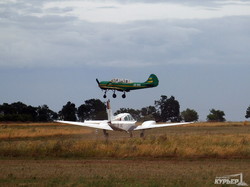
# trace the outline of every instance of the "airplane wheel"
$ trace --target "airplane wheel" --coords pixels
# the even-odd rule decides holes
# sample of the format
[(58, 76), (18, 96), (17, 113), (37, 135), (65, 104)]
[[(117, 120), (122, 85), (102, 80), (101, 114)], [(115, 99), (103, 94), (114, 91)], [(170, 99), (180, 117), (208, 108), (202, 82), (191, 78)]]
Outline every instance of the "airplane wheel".
[(106, 98), (108, 96), (104, 95), (103, 98)]
[(126, 95), (124, 94), (123, 93), (122, 98), (126, 98)]
[(114, 98), (116, 98), (116, 94), (114, 92), (113, 97)]
[(140, 137), (143, 138), (144, 138), (144, 130), (142, 130), (140, 134)]

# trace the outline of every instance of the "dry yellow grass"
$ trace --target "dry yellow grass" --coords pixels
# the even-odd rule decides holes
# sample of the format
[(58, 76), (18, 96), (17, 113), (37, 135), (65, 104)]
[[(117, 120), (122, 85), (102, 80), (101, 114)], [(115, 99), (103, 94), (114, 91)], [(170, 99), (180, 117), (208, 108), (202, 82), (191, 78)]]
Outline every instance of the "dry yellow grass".
[(56, 125), (59, 126), (57, 125), (62, 126), (68, 126), (68, 124), (62, 124), (51, 122), (44, 123), (40, 122), (42, 123), (28, 122), (0, 122), (0, 127), (9, 127), (7, 126), (12, 127), (26, 127), (41, 126), (54, 126)]
[(19, 131), (9, 129), (5, 130), (3, 130), (0, 134), (0, 139), (4, 139), (8, 138), (10, 139), (15, 138), (24, 138), (41, 137), (50, 136), (67, 135), (86, 134), (87, 134), (93, 131), (92, 130), (82, 129), (83, 130), (76, 129), (72, 130), (64, 129), (56, 129), (52, 130), (44, 129), (39, 129), (33, 128), (29, 130), (23, 129), (17, 130)]
[(191, 126), (189, 127), (193, 126), (200, 127), (198, 126), (202, 127), (206, 127), (204, 126), (210, 127), (229, 126), (250, 126), (250, 122), (248, 121), (244, 121), (242, 122), (198, 122), (186, 125), (187, 126)]
[(71, 128), (73, 127), (65, 124), (49, 123), (23, 123), (17, 124), (11, 123), (13, 124), (0, 124), (1, 131), (0, 132), (0, 139), (9, 139), (26, 138), (39, 137), (54, 136), (67, 135), (88, 134), (92, 132), (92, 130), (91, 129), (81, 128)]
[(103, 157), (118, 158), (137, 158), (141, 157), (156, 158), (245, 158), (250, 158), (250, 126), (232, 122), (233, 123), (210, 123), (205, 123), (193, 124), (185, 126), (150, 130), (146, 132), (147, 135), (145, 139), (135, 138), (130, 139), (126, 133), (111, 132), (109, 142), (104, 141), (102, 133), (97, 135), (93, 129), (76, 126), (64, 125), (53, 123), (42, 125), (23, 124), (1, 125), (0, 136), (0, 157), (10, 156), (31, 157), (81, 157), (88, 158), (95, 157), (99, 158)]
[(173, 186), (177, 187), (190, 186), (214, 186), (214, 180), (217, 176), (221, 176), (233, 174), (241, 172), (244, 174), (244, 181), (250, 184), (249, 162), (250, 160), (250, 125), (242, 125), (242, 121), (238, 123), (233, 122), (229, 123), (202, 123), (158, 129), (154, 129), (147, 131), (144, 139), (139, 138), (139, 132), (134, 132), (134, 138), (129, 138), (129, 135), (123, 132), (109, 132), (110, 137), (107, 143), (100, 131), (97, 135), (94, 129), (55, 123), (0, 124), (0, 186)]

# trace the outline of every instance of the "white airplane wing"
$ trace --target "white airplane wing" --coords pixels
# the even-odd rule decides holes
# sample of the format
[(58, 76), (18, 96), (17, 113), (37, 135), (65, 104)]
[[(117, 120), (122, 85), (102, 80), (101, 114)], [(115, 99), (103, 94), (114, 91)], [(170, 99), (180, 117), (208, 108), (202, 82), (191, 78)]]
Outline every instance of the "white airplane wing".
[(109, 130), (113, 131), (113, 129), (109, 126), (108, 121), (92, 121), (80, 122), (66, 121), (62, 121), (56, 120), (55, 122), (68, 124), (81, 126), (94, 128), (99, 129)]
[(154, 121), (147, 121), (143, 123), (141, 123), (143, 124), (138, 126), (133, 130), (142, 130), (156, 128), (164, 127), (173, 126), (188, 124), (192, 123), (194, 122), (186, 122), (176, 123), (160, 124), (156, 124), (156, 122)]

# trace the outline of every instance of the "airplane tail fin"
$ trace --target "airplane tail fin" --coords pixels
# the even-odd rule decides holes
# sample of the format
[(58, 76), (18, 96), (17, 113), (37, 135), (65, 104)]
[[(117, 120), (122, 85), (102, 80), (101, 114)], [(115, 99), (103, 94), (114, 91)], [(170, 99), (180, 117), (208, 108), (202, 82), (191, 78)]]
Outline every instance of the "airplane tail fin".
[(159, 82), (159, 81), (156, 75), (155, 74), (151, 74), (148, 79), (145, 83), (153, 84), (151, 85), (154, 87), (158, 86)]
[(106, 111), (107, 109), (108, 121), (111, 121), (113, 119), (113, 115), (112, 110), (110, 106), (110, 100), (108, 100), (107, 103), (107, 107)]

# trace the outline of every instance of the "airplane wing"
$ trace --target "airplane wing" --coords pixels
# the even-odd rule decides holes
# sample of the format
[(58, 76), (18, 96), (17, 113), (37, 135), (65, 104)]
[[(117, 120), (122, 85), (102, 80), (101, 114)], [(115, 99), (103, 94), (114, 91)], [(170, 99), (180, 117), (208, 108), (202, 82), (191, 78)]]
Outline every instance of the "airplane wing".
[(109, 126), (108, 121), (92, 121), (80, 122), (66, 121), (62, 121), (56, 120), (55, 122), (68, 124), (81, 126), (94, 128), (98, 129), (109, 130), (113, 131), (113, 129)]
[(164, 127), (173, 126), (188, 124), (192, 123), (194, 122), (188, 122), (176, 123), (160, 124), (156, 124), (156, 122), (154, 121), (147, 121), (143, 123), (141, 123), (143, 124), (138, 126), (133, 130), (142, 130), (156, 128)]
[(107, 89), (112, 90), (116, 90), (122, 92), (127, 90), (121, 87), (115, 86), (111, 86), (107, 85)]

